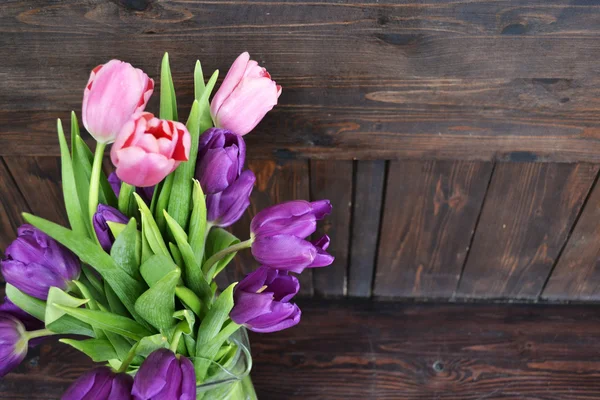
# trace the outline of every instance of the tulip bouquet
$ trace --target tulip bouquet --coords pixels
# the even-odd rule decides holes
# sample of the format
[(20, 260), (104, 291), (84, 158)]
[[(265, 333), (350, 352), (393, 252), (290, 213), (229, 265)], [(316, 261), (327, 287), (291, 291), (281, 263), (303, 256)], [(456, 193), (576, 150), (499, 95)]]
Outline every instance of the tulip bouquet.
[[(247, 52), (238, 57), (210, 103), (209, 98), (217, 80), (218, 70), (205, 82), (199, 61), (194, 72), (194, 101), (186, 124), (180, 123), (167, 54), (162, 61), (160, 87), (160, 119), (144, 110), (154, 90), (154, 81), (142, 71), (115, 59), (94, 69), (85, 88), (82, 109), (83, 126), (97, 142), (93, 154), (81, 137), (75, 112), (71, 116), (71, 144), (69, 148), (60, 120), (57, 125), (61, 153), (63, 193), (70, 229), (29, 214), (23, 214), (27, 223), (19, 228), (17, 238), (6, 250), (0, 267), (6, 283), (6, 299), (0, 307), (0, 377), (23, 361), (28, 349), (49, 335), (67, 335), (59, 339), (103, 365), (81, 376), (66, 392), (62, 399), (206, 399), (252, 399), (256, 397), (249, 376), (251, 361), (245, 328), (257, 332), (273, 332), (297, 325), (302, 312), (291, 300), (300, 288), (295, 273), (332, 264), (333, 258), (326, 250), (330, 239), (326, 236), (311, 242), (305, 239), (316, 230), (316, 222), (332, 211), (329, 201), (292, 201), (261, 210), (252, 220), (249, 238), (242, 241), (225, 229), (237, 221), (247, 209), (256, 176), (244, 167), (246, 148), (243, 139), (276, 104), (282, 90)], [(219, 291), (214, 278), (224, 270), (238, 251), (249, 249), (261, 266), (241, 281)], [(106, 145), (113, 143), (109, 154), (116, 170), (106, 177), (101, 167)]]

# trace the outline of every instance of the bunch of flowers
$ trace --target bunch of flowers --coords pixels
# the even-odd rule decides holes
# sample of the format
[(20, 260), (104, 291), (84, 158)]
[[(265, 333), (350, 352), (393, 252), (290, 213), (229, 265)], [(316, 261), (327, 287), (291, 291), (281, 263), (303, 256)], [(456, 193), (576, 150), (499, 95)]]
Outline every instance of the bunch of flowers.
[[(299, 289), (299, 281), (292, 273), (331, 264), (334, 258), (326, 252), (330, 239), (325, 236), (309, 242), (318, 221), (332, 210), (329, 201), (292, 201), (264, 209), (253, 218), (248, 240), (241, 241), (225, 229), (237, 221), (247, 209), (256, 176), (244, 167), (246, 151), (244, 138), (276, 104), (282, 88), (245, 52), (237, 58), (210, 103), (209, 98), (217, 80), (218, 70), (205, 82), (199, 61), (194, 72), (195, 98), (186, 125), (178, 121), (177, 107), (167, 54), (162, 60), (159, 118), (144, 110), (154, 90), (154, 81), (142, 71), (115, 59), (94, 69), (85, 88), (82, 109), (82, 123), (97, 143), (93, 154), (81, 137), (75, 112), (71, 116), (71, 147), (67, 143), (60, 120), (57, 125), (61, 151), (63, 195), (71, 229), (25, 213), (26, 224), (19, 228), (17, 239), (7, 248), (0, 267), (6, 284), (6, 298), (0, 308), (0, 377), (18, 365), (43, 336), (55, 335), (76, 335), (80, 339), (64, 338), (60, 340), (104, 365), (81, 376), (66, 392), (62, 399), (196, 399), (197, 386), (209, 381), (215, 370), (226, 370), (239, 343), (231, 337), (244, 327), (256, 332), (274, 332), (294, 326), (300, 321), (301, 311), (292, 301)], [(249, 249), (261, 266), (241, 281), (219, 292), (215, 280), (239, 250)], [(106, 178), (101, 167), (106, 145), (111, 144), (110, 157), (117, 170)]]

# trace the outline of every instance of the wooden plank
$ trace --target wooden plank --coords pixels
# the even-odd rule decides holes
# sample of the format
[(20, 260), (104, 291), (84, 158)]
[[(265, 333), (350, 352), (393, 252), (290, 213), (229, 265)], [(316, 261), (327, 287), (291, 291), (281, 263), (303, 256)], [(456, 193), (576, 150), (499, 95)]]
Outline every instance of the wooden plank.
[(379, 296), (430, 298), (450, 298), (455, 291), (491, 175), (492, 167), (491, 163), (438, 161), (395, 161), (390, 163), (387, 185), (374, 293)]
[[(600, 310), (594, 306), (486, 305), (408, 305), (362, 301), (319, 302), (304, 300), (300, 302), (304, 318), (298, 327), (271, 334), (251, 334), (253, 361), (252, 377), (259, 399), (270, 400), (322, 399), (333, 400), (357, 399), (450, 400), (511, 399), (528, 400), (596, 400), (600, 392), (600, 361), (591, 355), (600, 353)], [(92, 365), (87, 358), (68, 346), (49, 339), (45, 344), (31, 351), (23, 365), (0, 381), (0, 399), (58, 399), (71, 382)]]
[(542, 294), (543, 298), (549, 300), (572, 300), (595, 301), (600, 300), (600, 185), (596, 182), (565, 248), (554, 269)]
[(0, 257), (2, 256), (5, 249), (16, 237), (17, 228), (24, 222), (21, 216), (21, 212), (29, 212), (30, 208), (14, 181), (3, 159), (0, 159)]
[(359, 297), (370, 297), (377, 251), (383, 195), (386, 165), (385, 161), (358, 161), (355, 165), (355, 178), (354, 197), (352, 213), (352, 233), (350, 251), (348, 285), (348, 295)]
[[(0, 45), (9, 55), (0, 66), (0, 125), (0, 155), (58, 155), (54, 126), (56, 117), (67, 118), (69, 109), (80, 110), (82, 93), (91, 68), (112, 58), (125, 59), (158, 78), (161, 53), (168, 50), (183, 116), (192, 102), (192, 65), (198, 56), (208, 72), (219, 67), (223, 75), (237, 54), (247, 50), (266, 67), (284, 88), (279, 105), (247, 140), (253, 156), (268, 159), (275, 157), (345, 159), (392, 159), (403, 158), (552, 161), (600, 161), (600, 79), (596, 76), (600, 57), (600, 15), (594, 2), (484, 0), (452, 3), (446, 1), (412, 2), (365, 0), (359, 3), (330, 1), (270, 0), (257, 2), (86, 0), (39, 0), (34, 3), (21, 0), (0, 3)], [(157, 111), (156, 94), (148, 110)]]
[(5, 157), (4, 159), (21, 192), (26, 199), (31, 209), (31, 212), (38, 216), (58, 223), (64, 226), (69, 226), (64, 203), (61, 185), (61, 175), (60, 158), (56, 157)]
[[(257, 181), (251, 197), (251, 204), (247, 211), (239, 222), (233, 226), (232, 230), (235, 235), (244, 240), (249, 237), (250, 225), (253, 216), (261, 210), (275, 204), (296, 199), (309, 200), (309, 182), (308, 161), (283, 161), (279, 162), (259, 160), (250, 160), (247, 165), (256, 175)], [(239, 253), (232, 263), (224, 272), (218, 283), (222, 286), (241, 280), (245, 275), (255, 269), (258, 265), (250, 251), (244, 251)], [(308, 270), (299, 276), (302, 295), (312, 295), (313, 290), (312, 279), (312, 271)]]
[(599, 166), (587, 164), (565, 164), (503, 163), (496, 166), (479, 224), (457, 293), (458, 297), (537, 299), (539, 295), (597, 174)]
[(333, 264), (324, 268), (317, 268), (313, 270), (315, 294), (326, 296), (341, 296), (347, 294), (347, 279), (349, 244), (350, 226), (350, 215), (352, 204), (353, 166), (351, 161), (310, 161), (310, 183), (312, 200), (329, 199), (333, 206), (333, 211), (319, 226), (314, 236), (317, 238), (324, 234), (330, 235), (331, 243), (328, 252), (334, 256), (335, 260)]

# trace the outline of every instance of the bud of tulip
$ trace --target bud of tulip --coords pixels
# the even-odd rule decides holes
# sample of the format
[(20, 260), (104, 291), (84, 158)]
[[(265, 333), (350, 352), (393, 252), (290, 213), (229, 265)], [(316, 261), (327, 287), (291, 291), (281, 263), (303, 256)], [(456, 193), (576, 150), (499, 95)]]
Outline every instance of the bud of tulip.
[[(136, 188), (136, 192), (147, 205), (150, 206), (151, 202), (155, 189), (154, 185), (149, 187), (140, 187)], [(121, 190), (122, 180), (117, 176), (115, 172), (112, 172), (108, 177), (108, 181), (111, 187), (117, 198), (118, 198)]]
[(14, 286), (24, 293), (42, 300), (46, 300), (49, 288), (54, 286), (64, 290), (68, 288), (71, 281), (77, 279), (80, 273), (80, 263), (76, 256), (63, 246), (47, 235), (31, 225), (25, 224), (18, 229), (18, 238), (11, 243), (5, 252), (6, 258), (0, 263), (2, 272), (6, 282)]
[(234, 62), (219, 89), (216, 93), (211, 103), (211, 114), (217, 127), (227, 129), (239, 135), (244, 135), (250, 132), (276, 104), (282, 88), (274, 82), (265, 68), (259, 66), (257, 62), (250, 59), (249, 53), (243, 52)]
[(206, 196), (207, 212), (207, 219), (214, 225), (224, 227), (231, 225), (239, 219), (250, 204), (249, 198), (255, 181), (255, 176), (251, 170), (242, 171), (245, 160), (245, 143), (242, 137), (226, 129), (210, 128), (200, 137), (196, 175)]
[(234, 294), (234, 306), (229, 317), (238, 324), (243, 324), (249, 329), (256, 332), (273, 332), (282, 330), (300, 323), (301, 311), (298, 306), (289, 302), (292, 297), (297, 294), (300, 286), (297, 278), (291, 276), (286, 272), (263, 266), (248, 275), (236, 286)]
[(168, 175), (176, 169), (180, 162), (188, 160), (191, 143), (191, 137), (186, 127), (182, 123), (155, 118), (152, 114), (144, 112), (136, 115), (128, 122), (124, 126), (111, 150), (111, 159), (116, 168), (116, 173), (119, 178), (131, 185), (141, 187), (147, 187), (156, 185)]
[(311, 268), (329, 266), (335, 258), (325, 251), (329, 244), (329, 238), (325, 236), (313, 242), (303, 239), (315, 232), (316, 226), (316, 221), (321, 219), (331, 211), (331, 204), (327, 199), (310, 203), (305, 201), (291, 201), (267, 208), (258, 213), (251, 222), (252, 252), (256, 260), (262, 264), (273, 268), (292, 271), (298, 273), (302, 272), (306, 268)]
[(137, 112), (143, 111), (154, 89), (154, 81), (147, 76), (142, 70), (138, 69), (127, 63), (117, 60), (112, 60), (105, 64), (98, 66), (91, 72), (89, 80), (84, 92), (82, 111), (83, 124), (88, 131), (99, 143), (113, 143), (126, 122)]
[(156, 399), (183, 400), (196, 400), (196, 378), (193, 364), (189, 359), (183, 356), (178, 357), (171, 351), (167, 349), (158, 349), (149, 355), (147, 359), (143, 362), (135, 377), (132, 392), (133, 400), (152, 400)]
[(112, 207), (100, 203), (96, 212), (93, 217), (93, 225), (96, 235), (101, 246), (106, 252), (110, 252), (110, 251), (115, 240), (115, 238), (107, 222), (114, 222), (124, 224), (128, 223), (128, 218), (118, 210)]
[(89, 371), (78, 378), (68, 389), (63, 395), (61, 400), (82, 400), (86, 399), (103, 400), (131, 400), (131, 390), (133, 383), (133, 378), (127, 374), (119, 373), (114, 373), (109, 367), (100, 367)]
[(26, 337), (25, 328), (21, 321), (12, 315), (4, 312), (0, 312), (0, 378), (4, 376), (18, 365), (26, 356), (28, 348), (28, 341)]

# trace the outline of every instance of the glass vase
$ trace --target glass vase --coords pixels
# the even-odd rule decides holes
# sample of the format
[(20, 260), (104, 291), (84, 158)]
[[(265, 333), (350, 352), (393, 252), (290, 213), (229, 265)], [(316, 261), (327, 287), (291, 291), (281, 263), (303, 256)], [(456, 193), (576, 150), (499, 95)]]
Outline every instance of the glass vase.
[(236, 345), (235, 353), (225, 366), (214, 363), (210, 367), (208, 376), (205, 382), (197, 386), (197, 400), (258, 400), (250, 376), (250, 371), (252, 367), (252, 359), (250, 349), (249, 339), (245, 328), (241, 328), (230, 337), (230, 342)]

